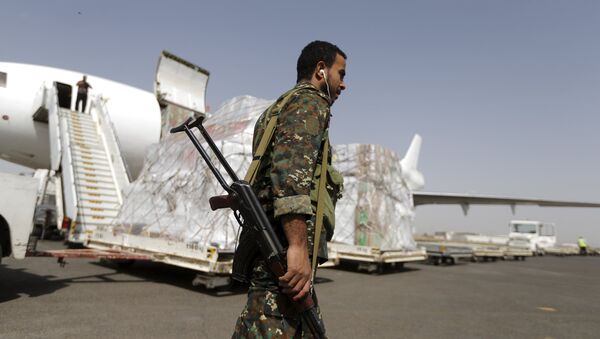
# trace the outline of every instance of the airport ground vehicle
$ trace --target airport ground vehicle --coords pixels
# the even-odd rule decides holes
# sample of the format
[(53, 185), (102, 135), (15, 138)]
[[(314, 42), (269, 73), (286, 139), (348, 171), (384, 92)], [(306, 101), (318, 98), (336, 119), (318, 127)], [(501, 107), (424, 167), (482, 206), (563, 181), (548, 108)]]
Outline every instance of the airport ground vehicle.
[(328, 242), (328, 251), (329, 261), (322, 265), (326, 267), (339, 265), (342, 262), (348, 262), (355, 263), (359, 270), (365, 270), (370, 273), (375, 272), (382, 272), (386, 266), (392, 266), (399, 267), (406, 263), (423, 261), (427, 259), (427, 255), (425, 250), (421, 248), (413, 250), (402, 250), (404, 249), (384, 251), (376, 247), (342, 244), (343, 243)]
[(498, 259), (504, 259), (511, 258), (517, 260), (525, 260), (526, 257), (531, 256), (529, 249), (529, 241), (526, 239), (512, 239), (507, 236), (490, 236), (478, 234), (455, 232), (453, 232), (450, 237), (451, 241), (458, 243), (467, 245), (472, 247), (474, 252), (473, 261), (477, 261), (481, 260), (485, 261), (490, 260), (494, 261)]
[(510, 258), (517, 260), (525, 260), (525, 258), (532, 255), (529, 249), (528, 241), (523, 239), (510, 239), (506, 236), (488, 236), (474, 233), (456, 232), (437, 232), (433, 235), (421, 235), (415, 237), (419, 245), (424, 246), (427, 250), (427, 254), (430, 258), (429, 261), (435, 264), (444, 263), (444, 257), (446, 262), (454, 261), (447, 258), (454, 256), (460, 258), (469, 257), (473, 262), (484, 261), (493, 261)]
[[(557, 245), (545, 248), (544, 250), (544, 254), (546, 255), (563, 256), (570, 256), (579, 255), (580, 251), (578, 246), (577, 244), (573, 244), (565, 243), (566, 244)], [(589, 252), (592, 253), (592, 251)]]
[(555, 225), (551, 223), (544, 223), (539, 221), (523, 220), (514, 220), (509, 222), (509, 238), (512, 240), (525, 240), (529, 241), (529, 248), (533, 255), (544, 255), (546, 249), (556, 245), (556, 240)]
[(437, 266), (437, 265), (441, 264), (454, 265), (458, 261), (462, 259), (471, 259), (473, 256), (473, 249), (467, 246), (460, 246), (440, 243), (433, 241), (427, 241), (425, 240), (417, 242), (419, 246), (424, 247), (427, 253), (427, 262)]

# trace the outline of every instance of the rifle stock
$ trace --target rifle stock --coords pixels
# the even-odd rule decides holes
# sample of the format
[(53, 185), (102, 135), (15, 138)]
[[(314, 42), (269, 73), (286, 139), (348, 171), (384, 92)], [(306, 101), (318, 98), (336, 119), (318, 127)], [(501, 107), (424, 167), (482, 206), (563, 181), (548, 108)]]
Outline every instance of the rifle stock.
[[(221, 185), (229, 193), (226, 195), (211, 197), (209, 201), (212, 210), (224, 208), (230, 208), (235, 212), (239, 213), (236, 218), (243, 229), (240, 239), (240, 245), (236, 251), (234, 258), (232, 278), (242, 281), (248, 281), (248, 270), (258, 251), (266, 261), (272, 273), (278, 278), (284, 275), (287, 270), (285, 252), (255, 193), (248, 182), (238, 179), (234, 172), (202, 125), (203, 116), (194, 121), (190, 118), (181, 125), (172, 129), (170, 133), (185, 132), (199, 152)], [(312, 293), (299, 302), (291, 300), (298, 310), (302, 318), (315, 338), (325, 338), (325, 330), (317, 314)], [(197, 126), (209, 146), (215, 154), (233, 181), (231, 185), (227, 184), (220, 173), (212, 163), (205, 150), (190, 129)], [(247, 245), (253, 243), (258, 246)]]

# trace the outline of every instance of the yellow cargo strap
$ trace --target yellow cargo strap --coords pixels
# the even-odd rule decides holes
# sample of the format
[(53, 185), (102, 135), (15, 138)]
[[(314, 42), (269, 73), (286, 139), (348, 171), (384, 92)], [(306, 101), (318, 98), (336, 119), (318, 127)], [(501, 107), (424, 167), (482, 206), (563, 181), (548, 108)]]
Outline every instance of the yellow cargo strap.
[(322, 196), (327, 193), (328, 195), (326, 186), (327, 178), (327, 167), (329, 151), (329, 139), (327, 134), (324, 144), (321, 159), (321, 167), (317, 200), (317, 205), (313, 248), (312, 265), (312, 273), (311, 283), (313, 283), (316, 275), (318, 250), (323, 223), (324, 205)]

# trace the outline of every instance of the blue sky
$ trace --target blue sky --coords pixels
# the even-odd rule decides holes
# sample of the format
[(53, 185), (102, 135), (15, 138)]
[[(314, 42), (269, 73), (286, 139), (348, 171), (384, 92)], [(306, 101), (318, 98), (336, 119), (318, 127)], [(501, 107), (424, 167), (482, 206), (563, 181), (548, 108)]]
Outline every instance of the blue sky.
[[(333, 107), (332, 136), (333, 143), (379, 143), (403, 155), (414, 133), (422, 134), (423, 145), (419, 167), (426, 177), (426, 191), (484, 194), (600, 202), (600, 162), (598, 158), (600, 115), (600, 1), (439, 1), (378, 1), (350, 4), (346, 1), (304, 2), (258, 1), (43, 1), (4, 1), (0, 3), (0, 59), (70, 69), (108, 78), (151, 91), (159, 51), (166, 49), (211, 71), (207, 97), (213, 111), (227, 98), (247, 94), (272, 100), (295, 83), (295, 62), (302, 46), (316, 38), (336, 43), (348, 54), (347, 89)], [(557, 224), (560, 242), (573, 242), (581, 234), (600, 247), (600, 210), (582, 209), (520, 207), (514, 217), (508, 207), (472, 207), (466, 218), (459, 207), (424, 206), (417, 208), (417, 231), (452, 230), (476, 231), (492, 234), (505, 234), (510, 218), (539, 219)], [(16, 170), (3, 163), (0, 170)]]

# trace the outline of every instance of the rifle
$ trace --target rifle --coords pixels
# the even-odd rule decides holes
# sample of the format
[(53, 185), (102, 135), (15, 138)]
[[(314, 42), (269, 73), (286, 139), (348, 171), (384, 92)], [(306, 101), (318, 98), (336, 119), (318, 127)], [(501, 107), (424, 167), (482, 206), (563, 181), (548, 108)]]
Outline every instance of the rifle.
[[(202, 124), (205, 116), (201, 116), (195, 120), (189, 117), (182, 125), (170, 129), (170, 133), (185, 132), (225, 191), (227, 195), (216, 196), (209, 199), (212, 211), (223, 208), (229, 208), (233, 210), (236, 219), (242, 228), (249, 230), (256, 242), (258, 248), (272, 273), (277, 277), (283, 276), (287, 272), (285, 252), (255, 193), (249, 183), (239, 179), (218, 148)], [(317, 314), (313, 294), (309, 295), (297, 302), (290, 300), (300, 312), (300, 316), (308, 326), (310, 331), (315, 338), (325, 338), (325, 330)], [(206, 151), (192, 131), (193, 127), (197, 128), (233, 182), (229, 185), (211, 161)]]

